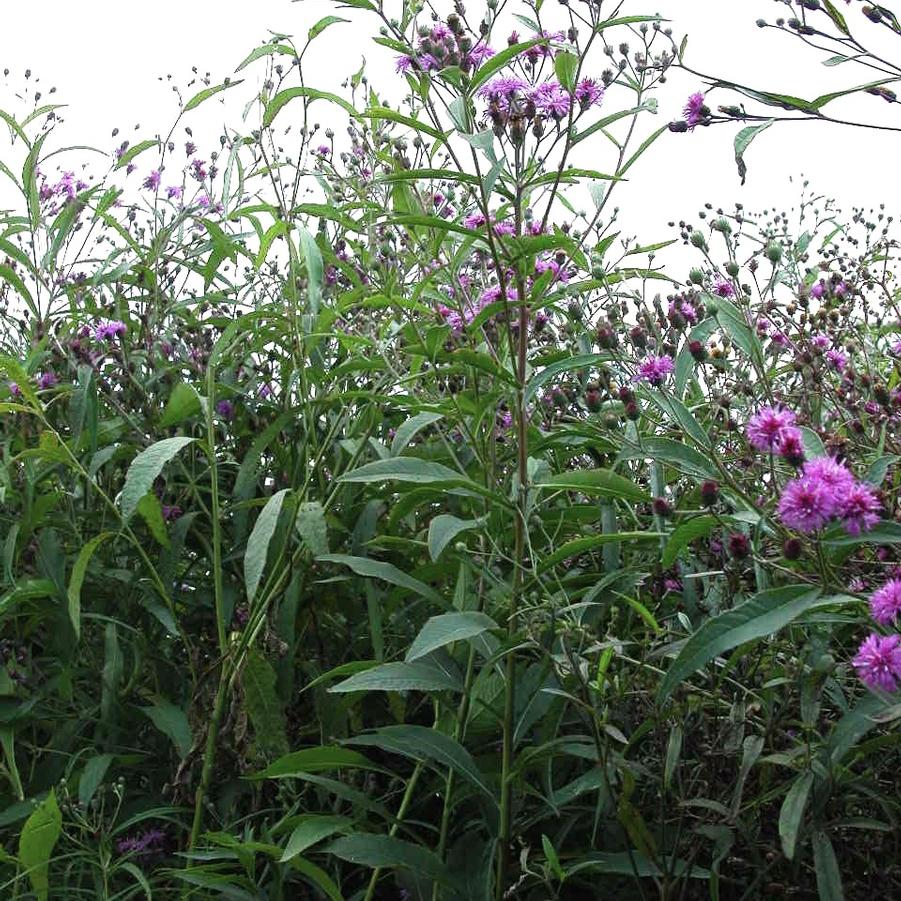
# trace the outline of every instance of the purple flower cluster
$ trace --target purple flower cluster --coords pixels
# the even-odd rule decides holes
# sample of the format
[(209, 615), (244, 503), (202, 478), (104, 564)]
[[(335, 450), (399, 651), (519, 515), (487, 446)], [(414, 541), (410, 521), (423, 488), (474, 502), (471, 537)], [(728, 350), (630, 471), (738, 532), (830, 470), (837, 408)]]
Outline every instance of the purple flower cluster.
[(121, 839), (116, 844), (117, 852), (122, 855), (130, 854), (143, 858), (153, 857), (163, 853), (167, 836), (161, 829), (152, 828), (142, 833)]
[(749, 419), (746, 432), (749, 443), (757, 450), (777, 454), (789, 458), (802, 446), (800, 430), (796, 426), (796, 415), (789, 409), (773, 407), (765, 407)]
[(667, 355), (651, 355), (644, 359), (639, 366), (635, 381), (645, 381), (656, 387), (660, 387), (666, 379), (674, 370), (674, 359)]
[(901, 678), (901, 635), (895, 634), (883, 636), (873, 632), (861, 645), (852, 663), (861, 681), (870, 688), (886, 691), (894, 691)]
[(835, 519), (839, 519), (848, 534), (856, 536), (873, 528), (880, 518), (881, 503), (874, 487), (866, 482), (858, 482), (848, 468), (829, 457), (820, 457), (805, 463), (800, 476), (789, 481), (784, 488), (778, 504), (778, 512), (783, 524), (804, 534), (816, 531)]
[(484, 84), (477, 92), (478, 96), (488, 101), (488, 115), (497, 124), (502, 124), (507, 115), (514, 115), (530, 120), (537, 116), (559, 121), (569, 116), (574, 100), (582, 111), (600, 104), (604, 95), (604, 88), (593, 78), (583, 78), (570, 93), (557, 80), (549, 79), (533, 86), (527, 81), (517, 76), (499, 75)]
[(127, 326), (124, 322), (116, 320), (105, 320), (96, 326), (94, 330), (94, 338), (99, 341), (103, 340), (110, 341), (124, 336), (127, 330)]

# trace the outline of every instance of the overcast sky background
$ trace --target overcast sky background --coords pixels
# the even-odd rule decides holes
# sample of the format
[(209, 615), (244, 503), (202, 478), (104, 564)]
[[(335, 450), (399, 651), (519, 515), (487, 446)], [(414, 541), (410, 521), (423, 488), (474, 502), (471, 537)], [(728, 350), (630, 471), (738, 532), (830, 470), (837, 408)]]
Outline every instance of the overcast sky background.
[[(366, 75), (384, 92), (394, 80), (392, 51), (371, 43), (379, 25), (373, 16), (357, 10), (341, 10), (325, 0), (255, 0), (251, 4), (232, 0), (132, 0), (84, 0), (75, 7), (62, 0), (31, 0), (26, 4), (5, 4), (0, 44), (1, 67), (11, 71), (0, 85), (0, 108), (11, 109), (10, 95), (23, 86), (23, 70), (31, 67), (48, 99), (66, 104), (65, 142), (112, 149), (111, 129), (118, 125), (124, 138), (166, 133), (178, 109), (165, 75), (185, 86), (195, 65), (216, 83), (231, 73), (249, 51), (278, 31), (300, 38), (312, 23), (331, 12), (353, 20), (329, 29), (316, 43), (305, 68), (309, 85), (340, 93), (339, 84), (367, 61)], [(729, 124), (682, 135), (664, 135), (634, 170), (618, 197), (625, 227), (645, 243), (672, 236), (666, 220), (693, 217), (704, 201), (730, 207), (737, 199), (750, 209), (796, 204), (798, 175), (804, 174), (817, 191), (836, 197), (842, 206), (887, 204), (887, 212), (897, 213), (899, 194), (896, 163), (901, 136), (808, 122), (774, 126), (748, 151), (749, 181), (741, 187), (733, 160), (732, 141), (739, 126)], [(822, 55), (771, 29), (759, 30), (754, 23), (758, 17), (773, 18), (785, 8), (766, 0), (630, 0), (625, 13), (658, 12), (670, 19), (675, 35), (689, 34), (687, 62), (697, 69), (768, 89), (808, 97), (871, 79), (851, 66), (823, 67)], [(223, 95), (225, 102), (200, 109), (217, 135), (223, 123), (241, 130), (242, 105), (264, 73), (261, 65), (249, 70), (249, 84)], [(701, 87), (699, 80), (675, 71), (660, 97), (660, 118), (647, 120), (648, 128), (678, 117), (686, 95)], [(883, 122), (892, 109), (876, 97), (861, 96), (849, 104), (838, 103), (829, 109)], [(882, 30), (865, 22), (856, 6), (846, 11), (863, 35), (877, 43)], [(87, 155), (72, 151), (64, 167), (71, 168)], [(712, 102), (730, 102), (725, 94), (714, 94)], [(58, 87), (52, 99), (45, 92), (51, 85)]]

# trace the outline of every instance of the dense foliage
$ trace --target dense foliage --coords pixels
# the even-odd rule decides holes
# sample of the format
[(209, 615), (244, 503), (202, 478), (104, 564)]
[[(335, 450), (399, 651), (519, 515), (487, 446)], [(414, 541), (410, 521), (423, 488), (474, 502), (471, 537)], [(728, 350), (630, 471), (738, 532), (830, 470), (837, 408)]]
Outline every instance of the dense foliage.
[[(701, 125), (753, 118), (741, 108), (716, 114), (703, 90), (691, 94), (676, 124), (658, 124), (655, 91), (683, 62), (685, 47), (659, 18), (609, 1), (527, 8), (514, 18), (491, 2), (476, 22), (461, 5), (441, 16), (407, 4), (399, 21), (371, 0), (343, 4), (380, 22), (377, 43), (395, 53), (405, 102), (391, 105), (358, 71), (339, 94), (311, 86), (302, 62), (310, 42), (328, 40), (344, 20), (327, 16), (298, 45), (282, 34), (252, 52), (238, 70), (266, 67), (264, 89), (211, 153), (188, 124), (193, 109), (240, 92), (238, 80), (200, 86), (166, 137), (115, 144), (108, 171), (53, 169), (84, 149), (59, 150), (56, 108), (27, 90), (25, 111), (2, 114), (12, 140), (1, 167), (19, 205), (0, 217), (0, 523), (0, 750), (0, 884), (5, 897), (432, 899), (890, 897), (901, 895), (897, 684), (901, 679), (901, 309), (891, 217), (880, 211), (844, 215), (805, 187), (793, 209), (761, 213), (705, 205), (669, 239), (644, 246), (619, 232), (611, 197), (639, 159)], [(742, 159), (760, 124), (739, 131), (735, 157)], [(319, 127), (313, 112), (328, 109), (344, 126)]]

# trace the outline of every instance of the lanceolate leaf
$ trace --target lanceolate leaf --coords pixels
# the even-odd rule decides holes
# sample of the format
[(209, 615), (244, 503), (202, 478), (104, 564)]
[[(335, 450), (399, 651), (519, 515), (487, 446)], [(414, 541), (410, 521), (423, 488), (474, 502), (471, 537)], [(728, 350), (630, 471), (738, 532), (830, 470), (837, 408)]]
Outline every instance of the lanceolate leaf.
[(333, 693), (342, 693), (358, 691), (462, 691), (463, 687), (461, 681), (453, 674), (426, 661), (421, 660), (412, 663), (396, 662), (381, 665), (357, 674), (329, 689)]
[(578, 470), (546, 477), (536, 484), (536, 488), (547, 490), (564, 490), (573, 491), (588, 495), (607, 497), (616, 497), (638, 502), (651, 500), (649, 495), (631, 480), (610, 470), (602, 469)]
[(136, 456), (130, 465), (119, 501), (123, 518), (126, 522), (136, 510), (139, 502), (151, 488), (155, 480), (160, 474), (165, 464), (187, 445), (192, 443), (195, 439), (187, 437), (174, 437), (160, 440)]
[(820, 591), (804, 583), (761, 592), (733, 609), (706, 621), (687, 641), (679, 654), (670, 666), (658, 690), (658, 702), (663, 703), (681, 682), (719, 656), (745, 643), (759, 639), (778, 631), (802, 614), (816, 606), (820, 598)]
[(248, 604), (254, 600), (265, 566), (269, 548), (288, 489), (282, 489), (270, 497), (255, 523), (247, 544), (244, 559), (244, 573), (246, 593)]
[(497, 629), (497, 623), (484, 613), (473, 611), (449, 613), (431, 617), (422, 628), (406, 654), (406, 661), (411, 662), (453, 642), (474, 637), (488, 630)]
[(38, 901), (47, 901), (50, 886), (49, 875), (49, 862), (54, 848), (62, 830), (62, 816), (52, 787), (46, 798), (34, 811), (25, 823), (19, 838), (19, 861), (27, 874)]
[(359, 575), (367, 577), (379, 579), (412, 591), (440, 605), (445, 606), (444, 599), (435, 591), (424, 583), (408, 575), (391, 564), (363, 557), (339, 554), (326, 554), (316, 557), (320, 562), (330, 562), (347, 566)]

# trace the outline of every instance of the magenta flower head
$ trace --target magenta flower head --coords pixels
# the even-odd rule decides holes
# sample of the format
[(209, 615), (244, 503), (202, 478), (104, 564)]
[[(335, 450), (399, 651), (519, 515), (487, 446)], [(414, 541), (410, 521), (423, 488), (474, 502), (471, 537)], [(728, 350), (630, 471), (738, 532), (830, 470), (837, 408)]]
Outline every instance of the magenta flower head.
[(166, 190), (166, 197), (170, 200), (181, 201), (183, 194), (183, 188), (180, 186), (169, 186)]
[(802, 435), (799, 429), (793, 426), (784, 430), (778, 439), (775, 451), (790, 464), (797, 466), (804, 462), (805, 453)]
[(570, 111), (571, 101), (570, 96), (557, 81), (549, 80), (537, 86), (531, 93), (530, 98), (539, 112), (556, 120), (566, 117)]
[(839, 506), (839, 511), (845, 531), (852, 536), (858, 536), (864, 531), (869, 531), (879, 522), (880, 518), (881, 503), (873, 486), (865, 482), (859, 482), (852, 485), (845, 495), (835, 497)]
[(689, 97), (682, 111), (689, 129), (693, 130), (697, 125), (701, 123), (708, 117), (709, 113), (705, 105), (705, 95), (701, 92), (696, 92)]
[(49, 371), (40, 374), (37, 378), (37, 387), (42, 390), (45, 390), (53, 387), (58, 384), (58, 378), (53, 372)]
[(592, 106), (600, 104), (603, 99), (605, 91), (604, 87), (594, 79), (586, 77), (580, 80), (576, 86), (574, 92), (574, 97), (584, 111)]
[(824, 282), (821, 280), (812, 285), (810, 289), (810, 295), (817, 299), (821, 299), (824, 295), (826, 290)]
[(104, 340), (110, 341), (124, 336), (127, 331), (127, 327), (124, 322), (115, 320), (106, 320), (94, 328), (94, 336), (97, 341)]
[(643, 360), (635, 377), (635, 381), (646, 381), (656, 387), (661, 386), (669, 375), (674, 371), (674, 362), (673, 358), (667, 355), (650, 356)]
[(713, 286), (713, 293), (722, 298), (730, 298), (734, 296), (735, 292), (734, 287), (731, 281), (721, 276), (718, 276)]
[(234, 414), (234, 405), (229, 401), (225, 399), (218, 401), (215, 408), (217, 413), (224, 419), (229, 420), (233, 418)]
[(871, 595), (869, 602), (871, 616), (874, 621), (882, 625), (887, 625), (895, 620), (901, 612), (901, 579), (896, 577), (888, 581)]
[(894, 691), (901, 676), (901, 637), (897, 633), (886, 637), (873, 632), (861, 645), (852, 662), (858, 676), (865, 685), (871, 689), (878, 689), (889, 692)]
[(7, 386), (9, 391), (12, 396), (17, 398), (22, 396), (22, 391), (18, 384), (14, 381), (10, 381)]
[(161, 174), (160, 170), (155, 169), (150, 172), (141, 185), (146, 189), (155, 191), (159, 188), (161, 180)]
[(791, 480), (786, 484), (778, 504), (778, 512), (781, 520), (788, 527), (804, 533), (814, 532), (827, 524), (835, 512), (835, 497), (826, 482), (808, 477)]
[(759, 451), (772, 452), (778, 449), (779, 441), (795, 427), (796, 417), (793, 411), (784, 408), (765, 407), (750, 419), (747, 426), (747, 436), (750, 444)]
[(855, 480), (853, 474), (842, 464), (828, 456), (814, 458), (805, 464), (802, 472), (804, 477), (824, 484), (835, 497), (848, 495), (854, 485)]

